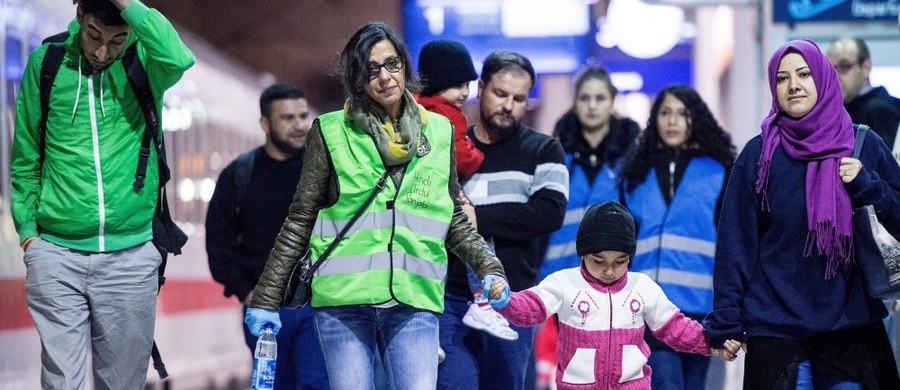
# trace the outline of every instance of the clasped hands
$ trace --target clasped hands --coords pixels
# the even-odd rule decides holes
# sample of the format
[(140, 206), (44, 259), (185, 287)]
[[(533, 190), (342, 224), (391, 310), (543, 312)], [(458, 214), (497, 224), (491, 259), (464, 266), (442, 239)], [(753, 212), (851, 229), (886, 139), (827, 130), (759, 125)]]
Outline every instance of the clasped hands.
[(725, 361), (732, 361), (736, 359), (738, 351), (743, 348), (746, 352), (746, 346), (740, 342), (732, 339), (728, 339), (730, 340), (725, 341), (723, 345), (724, 348), (719, 349), (715, 348), (710, 348), (711, 355), (716, 357)]

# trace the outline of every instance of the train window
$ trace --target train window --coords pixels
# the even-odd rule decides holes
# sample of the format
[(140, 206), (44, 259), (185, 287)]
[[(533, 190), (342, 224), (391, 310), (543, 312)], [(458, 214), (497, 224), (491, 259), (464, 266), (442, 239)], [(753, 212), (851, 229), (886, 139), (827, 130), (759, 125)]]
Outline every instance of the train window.
[(22, 40), (17, 37), (8, 34), (6, 41), (5, 49), (6, 57), (5, 72), (7, 80), (11, 80), (20, 81), (24, 72), (25, 61)]
[(9, 160), (14, 120), (15, 98), (24, 70), (26, 55), (23, 51), (23, 40), (8, 30), (3, 49), (5, 56), (1, 71), (4, 76), (4, 94), (0, 95), (3, 99), (3, 106), (0, 110), (3, 114), (0, 118), (3, 122), (0, 126), (0, 205), (8, 205), (10, 194)]

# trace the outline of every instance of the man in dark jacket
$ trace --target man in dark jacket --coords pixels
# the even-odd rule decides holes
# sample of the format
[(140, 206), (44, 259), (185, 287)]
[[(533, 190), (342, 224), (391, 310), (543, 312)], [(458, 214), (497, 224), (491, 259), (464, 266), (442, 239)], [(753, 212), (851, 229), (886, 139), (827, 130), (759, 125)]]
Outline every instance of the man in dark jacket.
[[(206, 222), (206, 240), (210, 271), (214, 279), (224, 286), (224, 295), (237, 297), (246, 307), (253, 295), (253, 289), (262, 273), (268, 256), (286, 216), (301, 173), (306, 146), (306, 136), (312, 123), (307, 100), (301, 90), (294, 85), (277, 84), (267, 88), (260, 97), (260, 124), (266, 136), (265, 144), (237, 158), (222, 171), (209, 204)], [(275, 389), (328, 389), (328, 381), (323, 354), (316, 334), (311, 305), (299, 310), (280, 309), (282, 327), (277, 336), (278, 348)], [(245, 340), (252, 353), (257, 340), (244, 324)]]
[(884, 87), (872, 87), (870, 83), (870, 73), (872, 69), (872, 61), (869, 49), (865, 42), (861, 39), (856, 37), (841, 37), (831, 43), (827, 51), (827, 56), (838, 72), (845, 107), (854, 123), (865, 124), (871, 127), (885, 142), (896, 158), (900, 155), (900, 145), (896, 145), (896, 137), (900, 123), (900, 100), (890, 95)]
[[(897, 136), (900, 126), (900, 99), (889, 95), (885, 87), (872, 87), (869, 79), (872, 63), (869, 48), (860, 37), (843, 37), (831, 42), (826, 55), (838, 71), (845, 107), (853, 122), (870, 126), (884, 141), (896, 159), (900, 162), (900, 141)], [(900, 305), (900, 301), (884, 301), (889, 310), (889, 316), (884, 320), (888, 332), (892, 339), (892, 348), (896, 357), (900, 357), (900, 342), (896, 339), (900, 329), (900, 324), (895, 318)]]

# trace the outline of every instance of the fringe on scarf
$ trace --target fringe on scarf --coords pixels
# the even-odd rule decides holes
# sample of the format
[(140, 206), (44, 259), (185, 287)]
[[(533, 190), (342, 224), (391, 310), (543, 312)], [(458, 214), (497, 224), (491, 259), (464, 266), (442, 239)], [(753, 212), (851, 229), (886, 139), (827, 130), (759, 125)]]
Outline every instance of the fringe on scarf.
[(812, 257), (815, 249), (815, 255), (824, 256), (827, 258), (825, 273), (825, 280), (832, 279), (837, 273), (838, 267), (843, 266), (846, 270), (851, 263), (853, 250), (853, 241), (851, 235), (838, 235), (837, 230), (831, 222), (822, 222), (817, 224), (815, 229), (809, 231), (807, 237), (804, 247), (804, 257)]

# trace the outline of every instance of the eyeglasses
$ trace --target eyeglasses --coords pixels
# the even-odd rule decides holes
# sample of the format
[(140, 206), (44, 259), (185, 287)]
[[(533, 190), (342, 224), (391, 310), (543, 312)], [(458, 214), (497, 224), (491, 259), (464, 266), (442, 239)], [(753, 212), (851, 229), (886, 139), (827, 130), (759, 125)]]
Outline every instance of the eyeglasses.
[(852, 63), (846, 62), (841, 62), (839, 63), (834, 65), (836, 70), (841, 74), (844, 74), (848, 72), (855, 67), (862, 64), (861, 63), (861, 62)]
[(380, 64), (370, 63), (368, 67), (370, 81), (378, 77), (380, 73), (382, 67), (391, 73), (397, 73), (402, 69), (403, 65), (402, 59), (399, 57), (392, 57), (387, 59), (384, 63)]

